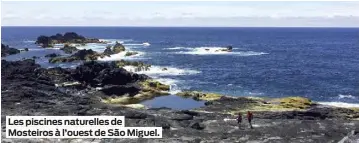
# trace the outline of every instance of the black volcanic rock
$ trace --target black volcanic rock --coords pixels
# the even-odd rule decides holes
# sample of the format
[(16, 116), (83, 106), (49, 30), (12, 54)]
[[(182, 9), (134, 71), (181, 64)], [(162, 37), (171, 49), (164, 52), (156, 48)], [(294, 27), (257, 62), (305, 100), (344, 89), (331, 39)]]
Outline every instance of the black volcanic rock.
[(1, 56), (4, 57), (6, 56), (20, 53), (20, 50), (19, 50), (15, 48), (11, 48), (7, 45), (1, 44)]
[(116, 54), (112, 51), (111, 46), (107, 46), (103, 53), (106, 55), (109, 55)]
[(149, 78), (149, 77), (145, 75), (141, 75), (133, 73), (127, 72), (125, 69), (116, 67), (117, 66), (113, 63), (100, 63), (92, 61), (91, 62), (87, 62), (77, 67), (72, 76), (77, 80), (91, 85), (93, 86), (98, 85), (104, 85), (108, 84), (115, 85), (125, 85), (125, 84), (144, 80)]
[(231, 46), (226, 46), (226, 47), (228, 51), (232, 51), (233, 47)]
[[(253, 129), (250, 129), (245, 119), (241, 124), (237, 124), (235, 115), (229, 114), (229, 110), (245, 108), (247, 104), (253, 104), (256, 99), (225, 97), (212, 101), (206, 106), (193, 110), (188, 110), (178, 111), (167, 108), (149, 109), (150, 110), (125, 108), (120, 106), (105, 104), (99, 100), (96, 95), (91, 94), (92, 88), (81, 89), (66, 87), (59, 87), (55, 84), (62, 82), (78, 82), (89, 85), (105, 84), (102, 90), (108, 92), (108, 94), (117, 94), (121, 92), (129, 92), (136, 91), (136, 81), (148, 78), (147, 76), (128, 73), (121, 70), (117, 70), (115, 63), (105, 63), (89, 62), (82, 65), (75, 69), (52, 68), (50, 69), (41, 68), (34, 60), (14, 61), (8, 61), (2, 60), (1, 69), (1, 101), (2, 133), (6, 131), (5, 120), (6, 116), (111, 116), (125, 116), (125, 127), (163, 127), (162, 138), (152, 139), (125, 139), (121, 138), (107, 139), (76, 139), (76, 142), (158, 142), (166, 143), (169, 142), (206, 142), (213, 143), (222, 142), (226, 143), (241, 142), (271, 142), (276, 143), (299, 142), (311, 143), (312, 142), (357, 142), (359, 134), (358, 132), (359, 120), (349, 120), (349, 116), (353, 118), (359, 118), (358, 113), (353, 109), (348, 109), (319, 106), (314, 106), (307, 110), (300, 111), (254, 112)], [(4, 138), (6, 134), (2, 134), (2, 142), (16, 143), (19, 142), (44, 142), (44, 139), (20, 139)], [(69, 139), (47, 139), (46, 142), (69, 142)], [(119, 82), (110, 79), (108, 78), (116, 78)]]
[(116, 54), (121, 52), (124, 51), (125, 51), (125, 47), (120, 43), (116, 42), (116, 43), (113, 47), (112, 51)]
[(126, 85), (112, 85), (103, 87), (101, 90), (105, 95), (113, 95), (115, 96), (129, 94), (127, 95), (133, 96), (137, 94), (138, 94), (141, 89), (138, 85), (134, 84), (128, 84)]
[(72, 54), (74, 52), (78, 51), (78, 49), (76, 47), (67, 45), (66, 43), (63, 48), (60, 48), (60, 50), (62, 50), (67, 54)]
[(43, 47), (52, 47), (54, 43), (55, 44), (72, 43), (82, 44), (91, 43), (100, 43), (102, 42), (98, 39), (94, 38), (85, 38), (85, 37), (74, 32), (67, 32), (63, 35), (59, 33), (55, 35), (50, 36), (40, 35), (37, 39), (35, 43), (36, 44), (38, 44)]
[(73, 55), (65, 57), (53, 57), (49, 59), (49, 63), (60, 63), (65, 62), (82, 61), (90, 61), (97, 60), (98, 57), (104, 57), (104, 55), (96, 52), (91, 49), (87, 50), (88, 49), (82, 49), (84, 50), (80, 50), (73, 54)]
[(46, 57), (52, 58), (57, 57), (61, 55), (54, 53), (49, 54), (45, 55), (45, 57)]
[(110, 55), (119, 53), (125, 51), (125, 47), (120, 43), (116, 42), (116, 43), (113, 47), (109, 46), (107, 46), (103, 53), (104, 54), (108, 56)]
[(16, 75), (22, 76), (20, 75), (30, 75), (34, 73), (35, 71), (35, 69), (40, 68), (40, 65), (36, 64), (34, 60), (30, 59), (29, 59), (22, 61), (10, 62), (3, 60), (2, 59), (1, 69), (2, 69), (1, 71), (2, 75), (1, 73), (2, 78), (9, 78)]

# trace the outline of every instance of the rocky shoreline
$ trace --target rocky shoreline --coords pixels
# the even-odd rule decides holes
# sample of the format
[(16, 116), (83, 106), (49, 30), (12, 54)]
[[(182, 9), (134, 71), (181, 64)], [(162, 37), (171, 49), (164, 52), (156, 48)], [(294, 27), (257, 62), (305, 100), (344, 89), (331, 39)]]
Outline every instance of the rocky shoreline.
[[(300, 97), (284, 98), (276, 104), (277, 99), (266, 100), (258, 98), (225, 96), (198, 92), (186, 92), (177, 94), (184, 97), (207, 101), (204, 107), (191, 110), (175, 110), (166, 108), (146, 109), (135, 106), (139, 101), (157, 97), (162, 92), (166, 95), (169, 87), (156, 82), (152, 82), (148, 76), (131, 73), (107, 63), (87, 62), (75, 69), (64, 69), (60, 68), (44, 69), (31, 60), (9, 62), (2, 60), (2, 124), (4, 132), (5, 116), (10, 115), (126, 115), (126, 126), (158, 126), (164, 129), (163, 139), (148, 139), (147, 142), (215, 142), (219, 141), (226, 142), (247, 142), (251, 141), (266, 142), (338, 142), (347, 136), (346, 140), (357, 141), (357, 133), (359, 125), (359, 109), (338, 108), (320, 105)], [(236, 112), (244, 112), (248, 110), (253, 111), (255, 116), (254, 129), (248, 129), (246, 122), (238, 127), (235, 117)], [(104, 142), (136, 142), (145, 139), (109, 139), (95, 140), (85, 139), (77, 140), (73, 139), (55, 140), (49, 140), (45, 142), (81, 142), (85, 141)], [(3, 142), (17, 142), (26, 140), (17, 140), (3, 139)], [(39, 139), (28, 139), (25, 141), (43, 142)], [(352, 131), (356, 133), (347, 137)]]
[[(193, 143), (244, 142), (271, 142), (275, 143), (300, 142), (335, 142), (350, 143), (359, 141), (359, 108), (342, 108), (322, 105), (302, 97), (292, 97), (267, 99), (254, 97), (234, 97), (195, 91), (187, 91), (181, 92), (175, 95), (185, 98), (191, 98), (195, 100), (205, 101), (205, 106), (189, 110), (176, 110), (168, 108), (147, 108), (140, 103), (157, 97), (169, 95), (170, 87), (154, 80), (146, 75), (129, 72), (121, 67), (129, 65), (147, 68), (151, 66), (140, 62), (132, 62), (122, 61), (102, 63), (86, 56), (78, 60), (88, 61), (73, 69), (68, 69), (59, 67), (46, 69), (37, 64), (31, 59), (20, 61), (1, 61), (1, 69), (2, 131), (2, 142), (151, 142), (156, 143), (161, 142), (166, 143), (170, 142), (175, 143), (189, 142)], [(151, 127), (155, 126), (164, 128), (162, 139), (5, 139), (5, 116), (32, 115), (36, 116), (45, 115), (68, 116), (103, 115), (126, 116), (126, 126)], [(253, 111), (254, 115), (253, 125), (255, 129), (250, 129), (245, 121), (239, 126), (235, 120), (237, 112)], [(115, 50), (107, 47), (107, 53), (111, 55)], [(54, 54), (48, 57), (61, 58)]]

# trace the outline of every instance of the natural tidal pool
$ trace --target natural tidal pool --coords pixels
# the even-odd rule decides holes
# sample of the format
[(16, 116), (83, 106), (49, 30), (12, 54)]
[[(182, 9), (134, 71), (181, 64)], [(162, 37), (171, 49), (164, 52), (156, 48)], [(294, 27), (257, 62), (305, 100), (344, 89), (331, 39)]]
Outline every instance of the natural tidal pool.
[(186, 110), (190, 109), (197, 108), (204, 106), (205, 101), (198, 101), (194, 100), (191, 98), (184, 98), (174, 95), (170, 95), (168, 96), (164, 96), (153, 98), (155, 99), (145, 101), (140, 104), (143, 104), (149, 108), (156, 108), (165, 107), (174, 109), (179, 110)]

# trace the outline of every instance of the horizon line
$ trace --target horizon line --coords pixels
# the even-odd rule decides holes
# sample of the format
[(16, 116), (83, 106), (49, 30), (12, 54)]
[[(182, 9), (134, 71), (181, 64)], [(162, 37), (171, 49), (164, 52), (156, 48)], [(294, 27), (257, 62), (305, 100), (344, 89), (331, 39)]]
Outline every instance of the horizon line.
[(251, 26), (253, 27), (249, 26), (95, 26), (77, 25), (66, 25), (62, 26), (54, 25), (46, 25), (30, 26), (16, 25), (14, 26), (4, 25), (0, 27), (115, 27), (134, 28), (359, 28), (359, 26), (355, 27), (349, 26), (351, 27), (341, 26)]

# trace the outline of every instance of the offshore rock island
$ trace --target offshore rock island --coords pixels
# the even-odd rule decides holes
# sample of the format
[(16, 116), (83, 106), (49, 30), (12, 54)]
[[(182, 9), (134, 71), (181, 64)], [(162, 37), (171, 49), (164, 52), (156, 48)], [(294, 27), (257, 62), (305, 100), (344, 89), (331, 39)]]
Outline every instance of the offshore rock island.
[(74, 32), (68, 32), (64, 34), (63, 35), (59, 33), (55, 35), (50, 36), (46, 36), (42, 35), (38, 37), (35, 43), (36, 44), (40, 45), (40, 46), (45, 48), (48, 47), (53, 47), (55, 43), (56, 44), (67, 44), (71, 43), (74, 44), (78, 44), (83, 45), (89, 43), (104, 43), (99, 40), (100, 39), (92, 38), (87, 38)]
[[(125, 46), (119, 43), (107, 47), (102, 53), (86, 49), (80, 50), (69, 45), (74, 44), (101, 43), (99, 39), (86, 38), (73, 32), (68, 32), (63, 35), (43, 36), (38, 37), (36, 43), (43, 47), (51, 47), (55, 44), (65, 44), (72, 49), (68, 56), (64, 56), (53, 53), (46, 55), (49, 59), (49, 63), (63, 63), (77, 61), (84, 61), (75, 68), (63, 68), (59, 67), (49, 68), (43, 68), (32, 59), (13, 61), (1, 60), (2, 124), (2, 131), (3, 142), (138, 142), (142, 141), (155, 143), (160, 142), (166, 143), (189, 142), (193, 143), (242, 142), (273, 142), (277, 143), (298, 142), (356, 142), (359, 138), (359, 108), (344, 108), (324, 105), (314, 102), (307, 98), (294, 96), (281, 98), (237, 97), (198, 91), (183, 91), (173, 95), (185, 98), (205, 102), (204, 106), (187, 110), (178, 110), (167, 108), (148, 108), (140, 103), (161, 96), (170, 96), (171, 87), (156, 80), (147, 75), (130, 72), (122, 67), (133, 66), (140, 70), (148, 70), (152, 65), (143, 62), (122, 60), (109, 62), (98, 62), (98, 58), (109, 56), (127, 51)], [(53, 116), (97, 116), (101, 115), (126, 116), (125, 127), (163, 127), (163, 139), (21, 139), (5, 139), (5, 116), (16, 116), (14, 115)], [(248, 128), (246, 120), (239, 126), (235, 120), (238, 113), (245, 114), (248, 110), (254, 113), (253, 129)], [(2, 44), (2, 56), (20, 53), (4, 45), (5, 51)], [(222, 51), (232, 51), (232, 46), (228, 46)], [(132, 56), (132, 52), (126, 56)]]

